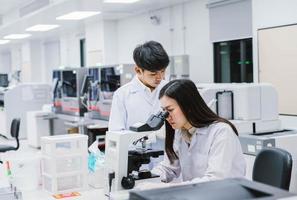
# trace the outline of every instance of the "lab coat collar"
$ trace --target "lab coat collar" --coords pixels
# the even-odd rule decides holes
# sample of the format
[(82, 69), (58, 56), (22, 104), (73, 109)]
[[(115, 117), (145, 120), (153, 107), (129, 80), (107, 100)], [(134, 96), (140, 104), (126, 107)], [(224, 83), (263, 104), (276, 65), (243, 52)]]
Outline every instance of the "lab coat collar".
[[(190, 141), (185, 138), (184, 139), (184, 145), (190, 144), (190, 146), (188, 146), (188, 150), (190, 151), (193, 147), (196, 144), (198, 135), (206, 135), (208, 132), (208, 126), (200, 128), (193, 127), (190, 129), (189, 130), (189, 131), (192, 136)], [(185, 134), (181, 132), (184, 130), (180, 130), (180, 134), (182, 135)], [(184, 137), (186, 136), (181, 136)]]
[[(188, 131), (192, 136), (192, 140), (193, 138), (193, 137), (199, 134), (200, 135), (206, 135), (208, 132), (208, 127), (203, 127), (199, 128), (193, 127), (188, 130)], [(180, 129), (180, 131), (181, 135), (185, 134), (182, 132), (187, 130)]]
[(142, 91), (151, 90), (141, 82), (137, 76), (138, 75), (135, 75), (131, 82), (132, 82), (132, 86), (133, 86), (131, 89), (131, 91), (132, 93), (140, 91)]
[(192, 150), (193, 146), (195, 146), (195, 143), (196, 145), (198, 135), (206, 135), (208, 133), (208, 129), (207, 127), (203, 127), (201, 128), (191, 128), (191, 131), (195, 131), (192, 136), (189, 148), (189, 151)]
[(198, 128), (196, 130), (196, 134), (204, 135), (208, 133), (208, 126), (204, 127)]
[(197, 129), (196, 127), (191, 127), (188, 131), (191, 135), (195, 134)]

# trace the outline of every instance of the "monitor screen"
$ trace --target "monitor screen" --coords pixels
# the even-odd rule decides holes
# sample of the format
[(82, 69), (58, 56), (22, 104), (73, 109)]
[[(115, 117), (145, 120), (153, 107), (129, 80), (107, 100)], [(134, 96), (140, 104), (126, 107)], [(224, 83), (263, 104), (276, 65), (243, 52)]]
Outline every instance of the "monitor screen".
[(54, 77), (52, 85), (53, 89), (52, 87), (53, 91), (52, 89), (54, 97), (57, 97), (57, 93), (59, 81), (56, 77), (55, 79)]
[(8, 78), (8, 74), (0, 74), (0, 87), (8, 87), (9, 83)]
[(63, 71), (62, 75), (63, 83), (62, 81), (63, 89), (63, 94), (67, 97), (77, 97), (77, 85), (76, 80), (77, 80), (76, 76), (76, 72), (74, 71)]
[(57, 70), (53, 70), (52, 78), (55, 79), (53, 78), (57, 78), (59, 81), (61, 78), (61, 71)]
[(85, 75), (83, 80), (82, 87), (80, 93), (81, 97), (82, 96), (88, 92), (89, 88), (90, 88), (94, 78), (92, 77), (94, 76), (86, 75)]
[(108, 75), (105, 82), (102, 83), (102, 88), (101, 86), (102, 91), (113, 92), (119, 88), (120, 86), (120, 75)]
[(191, 200), (195, 199), (202, 200), (212, 200), (216, 199), (223, 200), (229, 200), (250, 199), (254, 199), (272, 197), (274, 193), (269, 193), (266, 188), (266, 191), (262, 189), (253, 187), (246, 186), (239, 183), (228, 183), (228, 179), (226, 179), (225, 184), (221, 184), (224, 182), (219, 182), (213, 181), (213, 183), (191, 184), (192, 185), (179, 186), (167, 188), (140, 191), (130, 192), (130, 199), (137, 200), (159, 200), (164, 199), (187, 200)]
[(102, 91), (111, 92), (115, 91), (116, 89), (120, 87), (120, 75), (116, 75), (114, 67), (106, 67), (101, 69), (101, 89)]

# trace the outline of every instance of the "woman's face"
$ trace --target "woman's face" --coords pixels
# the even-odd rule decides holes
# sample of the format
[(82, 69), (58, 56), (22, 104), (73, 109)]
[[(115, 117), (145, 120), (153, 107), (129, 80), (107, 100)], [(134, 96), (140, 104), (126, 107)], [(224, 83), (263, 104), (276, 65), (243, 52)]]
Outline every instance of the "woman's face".
[(179, 129), (183, 128), (188, 129), (192, 127), (184, 115), (177, 102), (173, 99), (164, 95), (160, 100), (161, 104), (161, 107), (165, 110), (169, 112), (169, 117), (168, 115), (167, 121), (169, 122), (173, 129)]

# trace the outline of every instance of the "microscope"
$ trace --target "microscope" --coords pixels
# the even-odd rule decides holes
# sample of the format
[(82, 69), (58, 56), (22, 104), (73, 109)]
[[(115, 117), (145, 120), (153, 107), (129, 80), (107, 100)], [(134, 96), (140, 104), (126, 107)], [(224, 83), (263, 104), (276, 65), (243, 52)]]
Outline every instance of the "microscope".
[[(160, 128), (163, 126), (165, 120), (169, 115), (167, 111), (161, 111), (155, 115), (150, 116), (146, 123), (142, 124), (137, 124), (131, 127), (130, 126), (130, 130), (118, 131), (108, 131), (106, 137), (106, 149), (105, 164), (106, 168), (105, 183), (105, 192), (108, 193), (112, 191), (117, 191), (125, 189), (131, 189), (135, 186), (136, 182), (142, 180), (150, 178), (155, 178), (159, 176), (152, 174), (147, 170), (140, 170), (141, 165), (150, 163), (150, 157), (158, 157), (164, 154), (164, 150), (148, 148), (147, 143), (152, 136), (156, 136), (165, 130)], [(133, 149), (131, 151), (131, 144), (133, 144)]]

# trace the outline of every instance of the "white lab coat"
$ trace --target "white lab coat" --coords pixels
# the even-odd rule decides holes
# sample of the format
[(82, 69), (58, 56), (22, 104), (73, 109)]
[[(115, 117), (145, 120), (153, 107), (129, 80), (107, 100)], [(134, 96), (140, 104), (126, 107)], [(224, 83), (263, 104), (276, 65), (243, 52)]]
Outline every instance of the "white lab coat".
[(147, 121), (151, 114), (155, 114), (161, 110), (159, 99), (159, 93), (161, 89), (166, 83), (166, 81), (161, 81), (157, 88), (156, 88), (151, 92), (149, 88), (144, 85), (138, 78), (136, 75), (130, 82), (116, 90), (113, 97), (111, 111), (109, 121), (109, 131), (116, 130), (128, 130), (130, 126), (138, 122), (142, 122), (143, 123)]
[(196, 132), (193, 134), (191, 142), (189, 147), (182, 137), (180, 130), (177, 130), (175, 134), (174, 149), (179, 159), (172, 164), (170, 164), (167, 156), (164, 156), (164, 160), (158, 166), (154, 168), (152, 172), (160, 175), (162, 180), (166, 182), (169, 182), (181, 175), (182, 180), (188, 182), (195, 182), (193, 183), (227, 178), (244, 177), (246, 172), (246, 165), (239, 140), (229, 125), (225, 123), (219, 122), (203, 128), (197, 128)]

